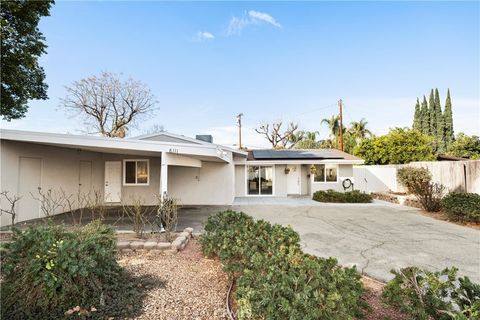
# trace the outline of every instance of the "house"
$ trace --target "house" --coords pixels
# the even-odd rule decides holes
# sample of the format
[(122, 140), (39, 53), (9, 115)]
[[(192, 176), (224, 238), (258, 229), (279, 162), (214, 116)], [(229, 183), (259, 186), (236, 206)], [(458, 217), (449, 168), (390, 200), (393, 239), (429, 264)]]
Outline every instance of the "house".
[[(99, 196), (106, 205), (130, 204), (136, 197), (141, 197), (145, 205), (155, 205), (158, 201), (158, 196), (166, 193), (184, 205), (231, 205), (235, 197), (260, 196), (285, 197), (289, 195), (310, 195), (317, 190), (330, 189), (343, 190), (344, 179), (353, 179), (352, 164), (360, 164), (364, 161), (338, 150), (254, 150), (247, 152), (214, 144), (210, 135), (199, 136), (195, 139), (164, 132), (124, 139), (89, 136), (9, 130), (0, 130), (1, 170), (1, 190), (21, 197), (16, 210), (18, 215), (17, 222), (42, 217), (38, 196), (39, 191), (60, 190), (68, 195), (77, 196), (83, 194)], [(3, 215), (1, 219), (2, 226), (8, 224), (10, 218)], [(56, 213), (63, 212), (62, 208), (57, 208)], [(2, 206), (9, 205), (2, 200)]]

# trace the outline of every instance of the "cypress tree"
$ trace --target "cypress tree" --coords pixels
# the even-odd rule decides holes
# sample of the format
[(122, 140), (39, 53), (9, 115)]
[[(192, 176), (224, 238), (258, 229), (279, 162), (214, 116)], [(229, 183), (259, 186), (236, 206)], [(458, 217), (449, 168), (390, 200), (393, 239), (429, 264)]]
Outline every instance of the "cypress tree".
[(421, 131), (422, 129), (421, 118), (421, 114), (420, 105), (418, 97), (417, 98), (415, 108), (414, 118), (413, 125), (413, 129)]
[(436, 128), (436, 112), (434, 94), (434, 90), (432, 89), (430, 93), (429, 100), (429, 115), (430, 131), (430, 135), (435, 136), (437, 131)]
[(444, 117), (442, 113), (438, 88), (436, 88), (435, 91), (434, 104), (435, 102), (436, 130), (437, 152), (439, 153), (443, 153), (446, 151), (445, 132), (445, 128)]
[(423, 99), (421, 106), (421, 116), (422, 120), (421, 121), (422, 127), (421, 129), (422, 133), (429, 135), (430, 133), (430, 119), (428, 107), (427, 102), (425, 95), (424, 94)]
[(447, 146), (452, 142), (454, 141), (453, 121), (453, 117), (451, 101), (450, 92), (448, 88), (447, 92), (447, 96), (445, 104), (444, 114), (445, 128), (445, 138)]

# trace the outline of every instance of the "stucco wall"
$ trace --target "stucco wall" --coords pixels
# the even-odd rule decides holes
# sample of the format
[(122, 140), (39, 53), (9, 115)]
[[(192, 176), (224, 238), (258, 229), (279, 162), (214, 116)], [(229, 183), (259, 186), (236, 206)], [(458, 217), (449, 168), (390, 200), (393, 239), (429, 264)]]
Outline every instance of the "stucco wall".
[(235, 196), (237, 197), (241, 197), (245, 196), (246, 181), (245, 170), (245, 166), (243, 165), (236, 165), (235, 168)]
[[(160, 158), (140, 156), (128, 156), (85, 151), (28, 143), (1, 140), (1, 174), (0, 187), (1, 191), (8, 191), (11, 195), (18, 194), (20, 185), (19, 178), (19, 166), (21, 158), (37, 159), (41, 162), (40, 171), (40, 186), (44, 192), (50, 189), (59, 192), (61, 188), (67, 195), (73, 195), (72, 199), (80, 193), (80, 161), (86, 161), (91, 163), (91, 186), (82, 186), (82, 193), (98, 191), (103, 197), (104, 187), (104, 179), (105, 161), (129, 159), (150, 159), (150, 186), (122, 186), (122, 201), (128, 204), (132, 195), (141, 194), (146, 204), (156, 204), (155, 194), (159, 193)], [(33, 198), (30, 192), (37, 196), (38, 191), (36, 187), (32, 187), (29, 193), (19, 195), (22, 197), (17, 208), (17, 222), (41, 217), (39, 202)], [(10, 223), (10, 216), (5, 214), (1, 218), (1, 225)], [(1, 201), (2, 208), (8, 207), (7, 202)], [(28, 212), (21, 208), (29, 208)], [(56, 213), (63, 211), (58, 209)], [(27, 176), (23, 178), (30, 180)]]
[(168, 179), (168, 191), (169, 195), (180, 200), (180, 204), (187, 205), (228, 205), (232, 204), (234, 195), (234, 179), (235, 169), (233, 163), (205, 162), (203, 160), (201, 168), (182, 167), (174, 166), (169, 166)]
[(331, 189), (343, 192), (344, 190), (342, 185), (343, 179), (347, 178), (352, 179), (353, 177), (353, 165), (347, 164), (342, 164), (338, 166), (338, 177), (337, 182), (314, 182), (313, 180), (314, 178), (312, 174), (310, 178), (311, 180), (311, 194), (317, 191), (322, 190), (326, 190)]

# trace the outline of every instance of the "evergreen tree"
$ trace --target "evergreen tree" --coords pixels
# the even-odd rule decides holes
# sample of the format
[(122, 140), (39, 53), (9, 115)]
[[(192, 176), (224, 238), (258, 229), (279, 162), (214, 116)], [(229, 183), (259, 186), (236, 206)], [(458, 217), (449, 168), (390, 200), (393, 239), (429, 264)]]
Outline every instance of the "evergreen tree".
[(451, 144), (454, 140), (453, 122), (453, 118), (451, 101), (450, 92), (448, 88), (444, 111), (445, 131), (445, 138), (447, 146)]
[(420, 105), (418, 97), (417, 96), (417, 101), (416, 101), (414, 117), (413, 125), (413, 129), (421, 131), (422, 129), (421, 118), (421, 114)]
[(430, 93), (429, 100), (429, 117), (430, 131), (430, 135), (435, 136), (436, 134), (436, 111), (434, 95), (434, 90), (432, 89)]
[(429, 135), (430, 133), (430, 119), (428, 107), (427, 102), (425, 95), (424, 94), (421, 108), (421, 122), (422, 126), (421, 130), (423, 134)]
[(436, 129), (437, 129), (436, 133), (437, 151), (438, 153), (442, 153), (446, 152), (445, 126), (444, 117), (442, 113), (441, 105), (440, 100), (438, 88), (436, 88), (435, 91), (435, 95), (434, 99), (436, 116)]

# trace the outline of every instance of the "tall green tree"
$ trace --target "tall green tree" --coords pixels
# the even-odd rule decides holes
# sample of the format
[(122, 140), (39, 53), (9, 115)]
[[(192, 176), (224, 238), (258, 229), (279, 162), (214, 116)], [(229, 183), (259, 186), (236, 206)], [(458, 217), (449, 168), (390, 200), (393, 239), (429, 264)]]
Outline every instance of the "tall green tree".
[(434, 90), (432, 89), (430, 93), (429, 100), (429, 119), (430, 129), (429, 131), (431, 136), (436, 136), (437, 129), (436, 126), (436, 110), (434, 94)]
[(480, 159), (480, 138), (477, 136), (469, 136), (463, 133), (459, 133), (454, 141), (449, 145), (448, 150), (448, 154), (459, 157), (463, 157), (471, 159)]
[(432, 152), (432, 137), (424, 134), (416, 130), (412, 130), (401, 128), (396, 128), (391, 130), (388, 134), (382, 136), (365, 139), (359, 144), (355, 148), (353, 153), (361, 158), (365, 160), (365, 164), (402, 164), (414, 161), (424, 161), (433, 160), (434, 156)]
[(449, 88), (447, 91), (447, 96), (445, 104), (444, 112), (445, 130), (445, 138), (447, 146), (451, 144), (454, 140), (453, 120), (452, 107), (450, 93)]
[(413, 129), (421, 131), (422, 125), (421, 121), (422, 122), (420, 105), (418, 97), (417, 98), (415, 108), (413, 124)]
[(430, 134), (430, 118), (428, 106), (427, 101), (425, 96), (424, 94), (421, 108), (421, 124), (422, 126), (420, 131), (425, 134), (428, 135)]
[(50, 8), (54, 1), (3, 1), (0, 7), (1, 69), (0, 73), (1, 81), (1, 113), (4, 120), (23, 118), (28, 108), (28, 101), (32, 99), (47, 99), (47, 85), (45, 81), (45, 74), (37, 59), (46, 52), (45, 36), (39, 31), (38, 24), (41, 18), (49, 15)]
[(363, 118), (359, 121), (355, 121), (351, 122), (350, 127), (348, 131), (353, 137), (357, 142), (359, 142), (368, 136), (372, 136), (372, 133), (367, 127), (368, 122), (364, 119)]
[(439, 92), (437, 87), (435, 90), (435, 96), (434, 100), (435, 104), (436, 128), (437, 129), (436, 133), (436, 137), (437, 153), (445, 153), (446, 151), (447, 146), (445, 136), (445, 128), (444, 115), (443, 117), (441, 106)]

